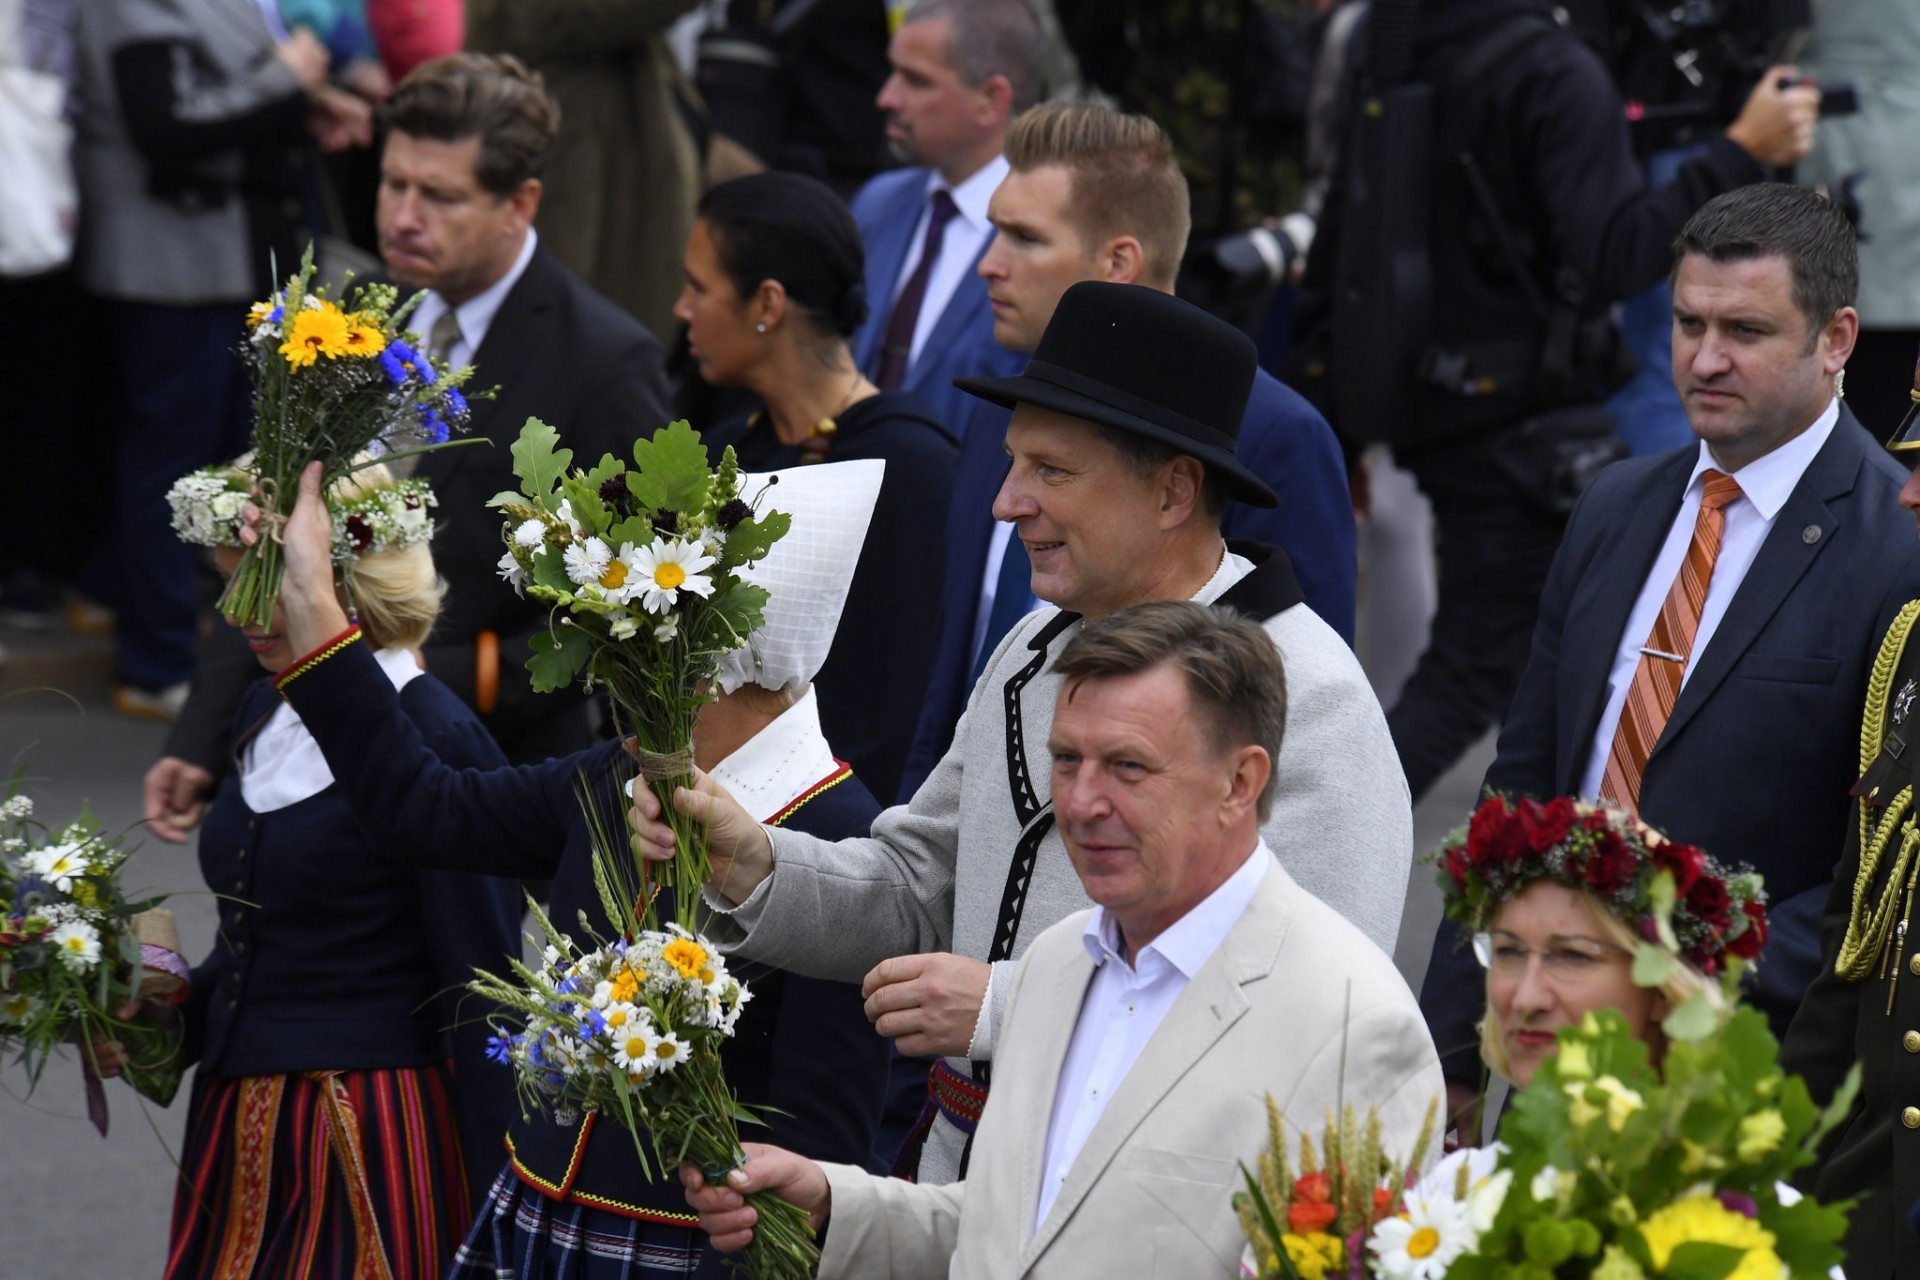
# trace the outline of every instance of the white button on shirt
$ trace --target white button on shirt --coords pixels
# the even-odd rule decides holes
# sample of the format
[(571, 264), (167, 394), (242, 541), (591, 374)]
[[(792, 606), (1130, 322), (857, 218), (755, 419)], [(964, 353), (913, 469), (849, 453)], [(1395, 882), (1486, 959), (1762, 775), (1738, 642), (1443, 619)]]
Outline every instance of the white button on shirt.
[(1123, 958), (1117, 926), (1103, 908), (1095, 908), (1082, 939), (1096, 967), (1083, 1001), (1054, 1095), (1034, 1230), (1044, 1222), (1077, 1157), (1111, 1097), (1121, 1085), (1180, 994), (1218, 948), (1220, 942), (1244, 912), (1271, 867), (1273, 856), (1263, 840), (1219, 888), (1139, 951), (1133, 966)]
[[(1806, 431), (1731, 474), (1739, 484), (1743, 495), (1726, 507), (1722, 539), (1682, 683), (1682, 689), (1710, 642), (1779, 513), (1838, 421), (1839, 405), (1834, 399)], [(1640, 654), (1690, 547), (1701, 504), (1706, 469), (1720, 469), (1703, 440), (1678, 512), (1643, 584), (1622, 634), (1611, 669), (1608, 699), (1597, 727), (1579, 790), (1582, 795), (1596, 798)]]
[(944, 229), (940, 254), (931, 271), (918, 315), (908, 358), (909, 367), (918, 360), (924, 346), (955, 293), (970, 272), (994, 231), (986, 216), (989, 199), (1010, 170), (1004, 155), (996, 155), (988, 164), (956, 186), (949, 186), (937, 172), (929, 176), (921, 211), (887, 304), (888, 313), (918, 266), (923, 252), (933, 192), (943, 188), (949, 190), (957, 211)]

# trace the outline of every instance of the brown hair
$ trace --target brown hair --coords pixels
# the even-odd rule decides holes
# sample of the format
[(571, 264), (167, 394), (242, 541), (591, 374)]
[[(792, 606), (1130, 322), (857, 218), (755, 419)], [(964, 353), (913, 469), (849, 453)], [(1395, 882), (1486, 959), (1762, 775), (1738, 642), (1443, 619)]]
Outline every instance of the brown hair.
[(1072, 206), (1068, 215), (1085, 244), (1093, 248), (1121, 235), (1133, 235), (1144, 251), (1142, 282), (1167, 291), (1172, 290), (1191, 227), (1188, 190), (1167, 133), (1149, 117), (1090, 103), (1048, 103), (1021, 114), (1011, 126), (1004, 151), (1012, 170), (1022, 173), (1049, 166), (1065, 167), (1071, 175)]
[(1090, 677), (1134, 675), (1165, 664), (1174, 667), (1184, 678), (1204, 742), (1219, 755), (1249, 744), (1260, 746), (1274, 765), (1258, 802), (1258, 817), (1263, 823), (1271, 814), (1287, 710), (1286, 680), (1280, 655), (1272, 638), (1259, 625), (1230, 608), (1201, 605), (1186, 601), (1160, 601), (1125, 608), (1085, 627), (1065, 648), (1051, 668), (1070, 684)]
[(1810, 190), (1783, 183), (1757, 183), (1727, 192), (1706, 203), (1688, 220), (1673, 242), (1674, 264), (1668, 281), (1676, 279), (1681, 261), (1688, 255), (1699, 255), (1719, 264), (1776, 256), (1787, 260), (1794, 301), (1810, 326), (1805, 352), (1811, 354), (1823, 329), (1842, 308), (1854, 305), (1858, 289), (1859, 269), (1856, 231), (1830, 200)]
[(511, 55), (460, 53), (425, 62), (408, 74), (383, 106), (383, 119), (389, 128), (417, 138), (450, 143), (477, 137), (481, 139), (474, 174), (481, 187), (497, 197), (506, 197), (540, 175), (560, 129), (560, 109), (548, 93), (542, 77)]
[(962, 83), (976, 89), (997, 74), (1009, 82), (1012, 113), (1024, 112), (1045, 96), (1045, 62), (1049, 40), (1032, 8), (1023, 0), (919, 0), (904, 14), (902, 25), (943, 17), (952, 23), (945, 59)]

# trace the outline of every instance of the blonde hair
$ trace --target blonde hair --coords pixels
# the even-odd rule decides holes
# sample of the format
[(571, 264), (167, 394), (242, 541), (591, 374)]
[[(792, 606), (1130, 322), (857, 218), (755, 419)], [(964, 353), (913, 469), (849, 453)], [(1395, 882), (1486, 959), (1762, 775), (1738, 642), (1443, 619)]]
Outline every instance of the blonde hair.
[[(1725, 1002), (1719, 985), (1690, 963), (1678, 956), (1667, 980), (1656, 989), (1671, 1010), (1698, 995), (1703, 995), (1716, 1012), (1724, 1012)], [(1603, 941), (1631, 955), (1643, 940), (1599, 899), (1587, 891), (1575, 889), (1574, 893), (1593, 918)], [(1478, 1025), (1481, 1059), (1490, 1071), (1511, 1081), (1511, 1063), (1506, 1050), (1504, 1030), (1489, 999), (1484, 1017)], [(1665, 1041), (1648, 1045), (1657, 1060)]]
[[(438, 617), (446, 590), (445, 583), (438, 577), (428, 544), (360, 555), (338, 571), (343, 589), (357, 614), (367, 638), (380, 648), (413, 649), (424, 643)], [(329, 492), (335, 500), (349, 499), (394, 486), (395, 480), (386, 465), (377, 462), (365, 465), (336, 481)]]
[(1047, 103), (1028, 110), (1013, 121), (1004, 151), (1012, 171), (1024, 173), (1051, 165), (1065, 168), (1070, 173), (1072, 201), (1066, 215), (1086, 245), (1093, 249), (1120, 235), (1132, 235), (1143, 248), (1142, 283), (1168, 291), (1173, 288), (1192, 224), (1187, 183), (1179, 168), (1169, 136), (1152, 118), (1090, 103)]

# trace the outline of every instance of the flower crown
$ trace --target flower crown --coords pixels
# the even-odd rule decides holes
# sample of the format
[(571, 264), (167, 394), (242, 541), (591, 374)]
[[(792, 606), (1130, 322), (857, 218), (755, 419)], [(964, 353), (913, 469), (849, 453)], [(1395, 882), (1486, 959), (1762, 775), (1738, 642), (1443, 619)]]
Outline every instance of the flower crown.
[(1525, 798), (1514, 804), (1501, 795), (1488, 795), (1464, 827), (1452, 833), (1436, 856), (1446, 916), (1470, 930), (1486, 929), (1501, 905), (1533, 881), (1544, 879), (1592, 894), (1650, 944), (1657, 941), (1707, 975), (1717, 974), (1726, 954), (1750, 961), (1759, 954), (1767, 938), (1765, 894), (1760, 877), (1745, 865), (1731, 870), (1693, 846), (1672, 842), (1625, 812), (1559, 797), (1544, 804)]
[[(328, 504), (332, 519), (332, 559), (342, 565), (358, 556), (405, 549), (429, 542), (434, 529), (428, 513), (438, 503), (427, 481), (417, 477), (396, 481), (392, 486), (367, 490), (350, 497), (329, 496)], [(255, 500), (252, 490), (255, 477), (242, 467), (217, 466), (198, 469), (178, 479), (167, 493), (174, 531), (183, 541), (196, 546), (238, 548), (242, 506)]]

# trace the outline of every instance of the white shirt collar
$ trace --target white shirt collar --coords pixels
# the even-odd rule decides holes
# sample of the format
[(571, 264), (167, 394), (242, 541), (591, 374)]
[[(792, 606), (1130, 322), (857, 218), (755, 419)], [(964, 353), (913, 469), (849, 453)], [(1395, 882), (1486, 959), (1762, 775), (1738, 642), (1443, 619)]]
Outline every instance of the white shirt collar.
[(950, 192), (959, 214), (978, 229), (988, 227), (987, 211), (990, 198), (1011, 170), (1005, 155), (997, 154), (987, 164), (957, 185), (948, 184), (937, 170), (930, 171), (926, 194), (928, 200), (936, 190), (946, 189)]
[[(1805, 431), (1739, 469), (1733, 476), (1739, 484), (1743, 498), (1752, 503), (1766, 521), (1771, 522), (1783, 506), (1838, 422), (1840, 402), (1835, 397)], [(1704, 488), (1703, 474), (1707, 469), (1724, 470), (1714, 459), (1706, 442), (1699, 444), (1698, 457), (1686, 491), (1690, 495)]]
[(1222, 558), (1213, 575), (1191, 599), (1195, 603), (1211, 605), (1235, 585), (1253, 571), (1254, 566), (1251, 561), (1224, 548)]
[[(283, 701), (242, 750), (239, 776), (243, 800), (254, 813), (267, 813), (288, 807), (326, 790), (335, 781), (323, 754), (290, 705)], [(374, 652), (375, 660), (397, 690), (423, 674), (413, 649), (381, 649)]]
[(836, 775), (842, 767), (832, 754), (820, 727), (817, 700), (811, 685), (791, 707), (709, 771), (758, 822), (770, 822), (821, 783)]
[[(499, 309), (528, 266), (538, 243), (537, 232), (530, 226), (519, 254), (509, 271), (498, 280), (454, 309), (462, 339), (448, 355), (449, 364), (470, 363), (481, 346)], [(430, 291), (409, 321), (409, 327), (424, 340), (430, 340), (432, 324), (449, 308), (445, 298), (436, 291)]]
[[(1242, 863), (1220, 886), (1138, 952), (1133, 967), (1138, 970), (1151, 953), (1192, 980), (1251, 902), (1275, 859), (1262, 838)], [(1112, 958), (1125, 964), (1118, 927), (1104, 907), (1096, 907), (1083, 932), (1083, 944), (1097, 967)]]

